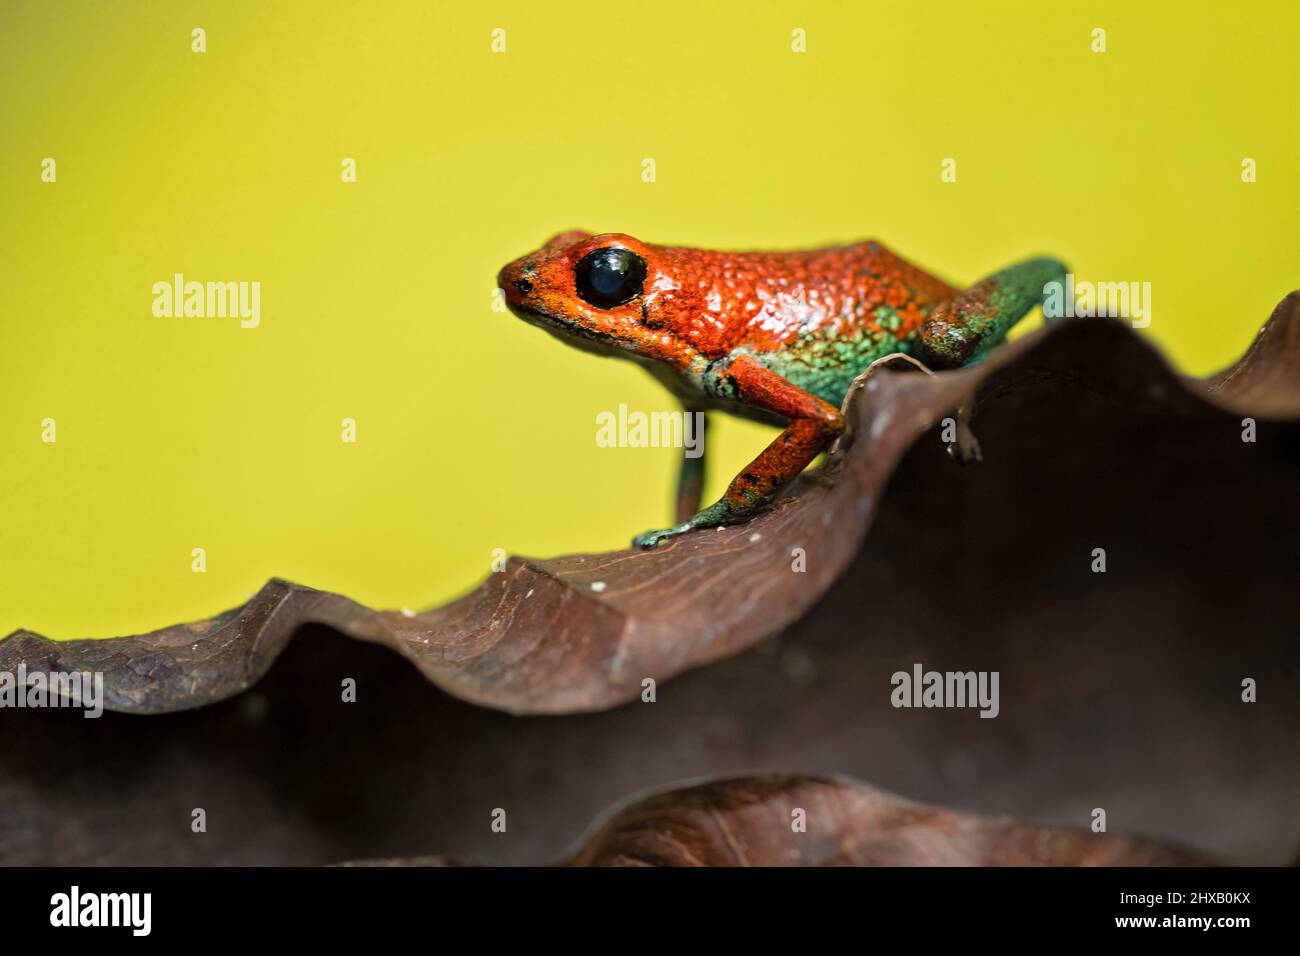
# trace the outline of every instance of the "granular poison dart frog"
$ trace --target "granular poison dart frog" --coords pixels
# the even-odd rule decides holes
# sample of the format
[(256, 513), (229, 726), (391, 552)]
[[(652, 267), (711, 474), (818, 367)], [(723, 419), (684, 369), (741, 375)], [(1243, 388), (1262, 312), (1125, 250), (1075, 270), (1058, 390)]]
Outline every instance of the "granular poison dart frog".
[(844, 427), (840, 407), (853, 380), (875, 360), (900, 351), (937, 370), (976, 364), (1003, 340), (1012, 326), (1043, 301), (1045, 284), (1064, 280), (1065, 267), (1054, 259), (1036, 258), (1008, 267), (961, 291), (871, 241), (797, 252), (719, 252), (644, 243), (626, 234), (573, 231), (556, 235), (540, 249), (503, 267), (497, 280), (513, 313), (582, 349), (640, 362), (691, 411), (716, 409), (785, 427), (779, 436), (733, 480), (720, 500), (699, 511), (703, 458), (685, 458), (678, 490), (676, 526), (636, 536), (634, 544), (645, 549), (689, 531), (745, 522), (836, 439)]

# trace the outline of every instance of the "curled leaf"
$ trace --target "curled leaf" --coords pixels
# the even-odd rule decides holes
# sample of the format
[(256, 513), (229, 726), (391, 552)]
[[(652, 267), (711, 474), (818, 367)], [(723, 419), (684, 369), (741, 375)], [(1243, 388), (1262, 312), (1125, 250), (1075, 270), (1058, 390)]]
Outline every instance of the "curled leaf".
[(569, 863), (576, 866), (1153, 866), (1202, 865), (1207, 862), (1177, 849), (1078, 828), (1039, 826), (975, 816), (917, 804), (853, 780), (770, 776), (713, 781), (652, 796), (620, 809), (604, 822)]
[[(861, 782), (845, 778), (767, 775), (720, 779), (670, 789), (631, 801), (603, 815), (565, 865), (579, 867), (1043, 866), (1202, 866), (1211, 861), (1162, 844), (1073, 827), (1042, 826), (951, 811), (908, 801)], [(352, 861), (344, 865), (400, 867), (466, 865), (437, 856)]]
[[(976, 369), (932, 375), (881, 368), (848, 401), (852, 431), (821, 471), (804, 475), (777, 506), (747, 525), (685, 537), (657, 551), (517, 561), (462, 599), (414, 617), (370, 610), (339, 596), (273, 581), (248, 605), (212, 620), (128, 638), (56, 643), (22, 631), (0, 642), (0, 670), (101, 670), (113, 712), (91, 721), (69, 711), (0, 709), (0, 863), (319, 863), (434, 854), (492, 864), (563, 860), (591, 819), (615, 802), (666, 782), (767, 769), (802, 776), (848, 775), (926, 803), (1046, 825), (1080, 827), (1102, 808), (1113, 833), (1137, 834), (1221, 862), (1288, 863), (1300, 854), (1295, 568), (1300, 567), (1300, 295), (1287, 297), (1241, 362), (1207, 382), (1183, 379), (1129, 329), (1112, 321), (1071, 322), (1016, 341)], [(983, 719), (974, 709), (894, 707), (890, 676), (920, 666), (1000, 675), (997, 718)], [(983, 463), (960, 469), (930, 426), (974, 393)], [(206, 810), (209, 832), (196, 840), (188, 827), (195, 807)], [(658, 679), (656, 702), (641, 702), (642, 679)], [(508, 832), (489, 829), (494, 809), (508, 811)], [(339, 701), (343, 679), (356, 681), (357, 703)], [(568, 715), (519, 721), (500, 710)], [(803, 548), (807, 570), (792, 568), (792, 548)]]
[[(647, 677), (659, 681), (751, 646), (797, 620), (826, 592), (858, 550), (897, 459), (928, 429), (978, 392), (981, 407), (1017, 401), (1027, 384), (1052, 384), (1055, 402), (1066, 403), (1076, 391), (1104, 392), (1111, 401), (1126, 404), (1131, 415), (1223, 420), (1223, 411), (1293, 418), (1300, 415), (1300, 294), (1293, 293), (1279, 307), (1251, 350), (1233, 368), (1207, 382), (1179, 379), (1152, 350), (1118, 322), (1085, 320), (1056, 325), (1007, 346), (976, 368), (930, 375), (899, 375), (886, 367), (863, 375), (846, 401), (847, 434), (822, 467), (801, 477), (778, 504), (745, 525), (697, 533), (648, 552), (627, 551), (539, 560), (515, 558), (466, 597), (417, 615), (374, 611), (338, 595), (272, 579), (248, 604), (212, 619), (132, 637), (54, 642), (21, 630), (0, 643), (0, 669), (38, 662), (49, 669), (98, 670), (105, 674), (109, 708), (151, 714), (199, 706), (235, 694), (260, 678), (300, 625), (313, 622), (398, 650), (444, 691), (478, 704), (519, 713), (560, 713), (604, 709), (637, 697)], [(816, 552), (803, 573), (791, 573), (794, 549)], [(949, 479), (955, 489), (965, 480), (956, 472)]]

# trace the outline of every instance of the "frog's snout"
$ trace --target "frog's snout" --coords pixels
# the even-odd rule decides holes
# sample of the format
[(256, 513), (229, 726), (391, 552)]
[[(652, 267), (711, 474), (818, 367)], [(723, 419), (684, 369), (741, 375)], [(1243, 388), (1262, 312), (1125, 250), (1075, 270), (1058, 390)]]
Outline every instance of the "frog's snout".
[(497, 278), (498, 287), (503, 291), (507, 304), (513, 306), (526, 305), (526, 297), (532, 292), (534, 287), (532, 279), (534, 272), (533, 267), (524, 260), (517, 260), (501, 268)]

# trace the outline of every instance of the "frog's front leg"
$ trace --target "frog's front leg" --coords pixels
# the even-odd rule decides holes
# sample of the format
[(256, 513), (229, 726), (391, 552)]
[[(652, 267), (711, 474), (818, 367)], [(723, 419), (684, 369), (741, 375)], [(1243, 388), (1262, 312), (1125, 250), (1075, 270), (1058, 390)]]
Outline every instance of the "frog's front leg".
[(634, 538), (634, 546), (651, 549), (661, 541), (694, 530), (744, 522), (754, 515), (780, 487), (797, 475), (843, 431), (843, 420), (838, 408), (797, 387), (748, 356), (735, 358), (719, 377), (728, 396), (744, 404), (775, 413), (790, 421), (784, 431), (732, 481), (723, 497), (719, 501), (672, 528), (647, 532)]

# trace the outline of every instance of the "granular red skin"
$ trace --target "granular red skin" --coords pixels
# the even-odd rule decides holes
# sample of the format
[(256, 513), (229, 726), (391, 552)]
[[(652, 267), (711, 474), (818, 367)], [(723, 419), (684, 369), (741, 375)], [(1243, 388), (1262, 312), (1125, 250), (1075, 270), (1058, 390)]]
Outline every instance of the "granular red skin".
[(664, 295), (660, 321), (679, 338), (710, 359), (721, 357), (741, 345), (758, 352), (789, 348), (803, 336), (818, 335), (841, 338), (857, 328), (872, 334), (884, 332), (876, 320), (877, 309), (885, 305), (899, 312), (898, 337), (906, 337), (923, 322), (926, 307), (950, 297), (955, 290), (873, 242), (800, 252), (713, 252), (680, 247), (652, 247), (657, 267), (680, 293)]

